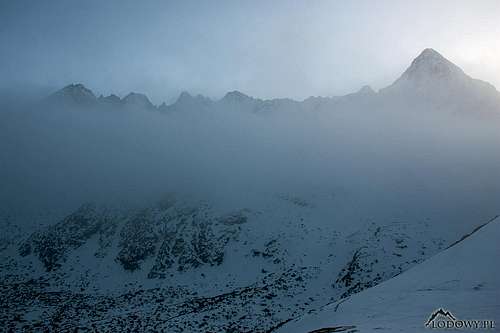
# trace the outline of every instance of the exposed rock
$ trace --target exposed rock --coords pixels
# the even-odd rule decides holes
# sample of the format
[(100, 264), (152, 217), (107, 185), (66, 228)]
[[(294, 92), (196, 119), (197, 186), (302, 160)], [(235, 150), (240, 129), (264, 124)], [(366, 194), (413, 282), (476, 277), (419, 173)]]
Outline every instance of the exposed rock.
[(124, 105), (130, 108), (137, 108), (148, 109), (150, 110), (155, 108), (146, 95), (138, 93), (131, 92), (131, 93), (124, 97), (122, 101)]
[(50, 271), (60, 266), (60, 263), (65, 257), (68, 252), (81, 246), (90, 238), (99, 233), (103, 232), (109, 234), (110, 230), (110, 224), (114, 223), (114, 219), (104, 212), (99, 210), (93, 204), (85, 204), (72, 214), (68, 216), (58, 223), (32, 235), (19, 247), (19, 253), (22, 257), (33, 253), (38, 257), (48, 271)]
[(71, 84), (67, 86), (49, 96), (48, 99), (49, 102), (61, 105), (72, 105), (89, 106), (94, 105), (97, 101), (97, 99), (93, 92), (82, 84)]

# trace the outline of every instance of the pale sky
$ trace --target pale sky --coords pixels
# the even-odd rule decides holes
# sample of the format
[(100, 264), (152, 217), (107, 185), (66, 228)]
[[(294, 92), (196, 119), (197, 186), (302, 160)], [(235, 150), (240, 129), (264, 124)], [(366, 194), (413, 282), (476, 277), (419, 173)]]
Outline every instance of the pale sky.
[(82, 1), (58, 0), (50, 1), (0, 0), (0, 87), (23, 84), (57, 88), (73, 82), (81, 82), (98, 93), (123, 95), (131, 91), (146, 93), (155, 103), (172, 102), (182, 90), (215, 98), (223, 96), (227, 91), (236, 90), (261, 98), (286, 97), (302, 99), (312, 95), (340, 95), (355, 91), (367, 83), (377, 90), (393, 82), (424, 48), (432, 47), (476, 78), (482, 79), (500, 87), (500, 0), (461, 1), (457, 0), (436, 1), (186, 1)]

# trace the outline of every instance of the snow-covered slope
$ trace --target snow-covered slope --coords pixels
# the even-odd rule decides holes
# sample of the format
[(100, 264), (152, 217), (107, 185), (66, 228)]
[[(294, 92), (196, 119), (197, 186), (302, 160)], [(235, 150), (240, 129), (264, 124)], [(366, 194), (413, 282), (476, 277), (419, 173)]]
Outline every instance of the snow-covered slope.
[(493, 85), (470, 77), (460, 68), (433, 49), (425, 49), (411, 64), (407, 70), (390, 86), (381, 90), (381, 95), (389, 99), (402, 100), (406, 103), (417, 103), (418, 109), (423, 107), (452, 110), (453, 112), (468, 113), (472, 110), (479, 114), (499, 111), (498, 104), (500, 100), (500, 95)]
[[(352, 327), (346, 331), (357, 332), (371, 332), (375, 331), (392, 332), (421, 332), (425, 330), (427, 321), (435, 311), (441, 308), (447, 310), (460, 320), (492, 320), (500, 325), (500, 268), (498, 264), (498, 255), (500, 251), (500, 218), (497, 217), (479, 230), (419, 265), (377, 286), (324, 307), (317, 313), (291, 322), (283, 327), (279, 332), (309, 332), (321, 329), (325, 332), (341, 331), (339, 327)], [(460, 331), (475, 331), (466, 329)]]
[[(29, 235), (11, 227), (12, 238), (6, 239), (6, 245), (0, 254), (2, 261), (2, 286), (5, 296), (1, 302), (7, 309), (2, 318), (13, 328), (88, 326), (91, 321), (100, 330), (117, 330), (122, 322), (142, 328), (155, 327), (174, 332), (187, 330), (195, 332), (236, 330), (243, 332), (263, 332), (339, 298), (364, 289), (396, 275), (443, 248), (449, 242), (433, 235), (429, 221), (381, 221), (349, 226), (341, 223), (326, 223), (330, 201), (307, 199), (282, 194), (266, 199), (268, 207), (256, 205), (235, 211), (225, 212), (205, 203), (190, 204), (168, 200), (150, 207), (134, 210), (115, 210), (86, 204), (56, 223), (50, 222)], [(127, 315), (142, 303), (140, 314), (132, 318)], [(12, 222), (4, 222), (4, 231), (12, 226)], [(41, 301), (32, 302), (33, 296)]]

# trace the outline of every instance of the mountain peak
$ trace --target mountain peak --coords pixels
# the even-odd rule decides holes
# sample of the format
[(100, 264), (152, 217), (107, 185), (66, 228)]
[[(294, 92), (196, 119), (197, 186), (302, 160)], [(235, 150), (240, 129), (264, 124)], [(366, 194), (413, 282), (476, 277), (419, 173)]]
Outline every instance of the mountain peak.
[(49, 97), (51, 100), (66, 103), (72, 103), (79, 104), (83, 105), (92, 104), (96, 101), (96, 97), (93, 92), (80, 83), (75, 84), (70, 84), (61, 89), (53, 94)]
[(114, 105), (120, 105), (122, 101), (121, 100), (118, 96), (114, 94), (111, 94), (105, 97), (101, 95), (99, 98), (99, 101), (103, 103)]
[(189, 92), (185, 91), (181, 92), (181, 93), (176, 101), (176, 104), (181, 103), (186, 103), (193, 100), (193, 97)]
[(357, 94), (366, 95), (371, 95), (376, 93), (372, 88), (372, 87), (368, 85), (364, 85), (357, 93)]
[(237, 90), (226, 93), (226, 94), (223, 98), (223, 100), (227, 101), (231, 101), (236, 102), (246, 100), (250, 100), (253, 98), (239, 91), (235, 91)]
[(431, 48), (427, 48), (422, 51), (418, 57), (413, 60), (410, 66), (403, 74), (401, 78), (419, 83), (427, 83), (426, 81), (430, 79), (447, 80), (459, 79), (467, 75), (461, 69), (443, 56), (438, 52)]
[(144, 94), (132, 92), (123, 98), (123, 103), (130, 106), (137, 106), (150, 109), (155, 107), (154, 106), (145, 94)]
[(94, 93), (89, 89), (84, 86), (84, 85), (80, 83), (75, 83), (77, 84), (70, 84), (61, 89), (60, 92), (76, 95), (74, 94), (81, 94), (90, 95), (94, 97), (95, 97)]
[(427, 94), (435, 95), (450, 89), (467, 86), (471, 78), (460, 68), (447, 59), (434, 49), (430, 48), (426, 48), (412, 61), (410, 66), (406, 70), (391, 86), (382, 90), (383, 92), (405, 91), (409, 92), (414, 91)]
[(194, 96), (189, 93), (185, 91), (183, 91), (178, 98), (174, 104), (177, 107), (184, 107), (182, 108), (191, 107), (197, 108), (201, 107), (205, 107), (208, 106), (212, 104), (212, 100), (211, 99), (200, 94)]
[(444, 58), (440, 53), (435, 50), (431, 48), (427, 48), (423, 50), (417, 58), (426, 57), (435, 57)]

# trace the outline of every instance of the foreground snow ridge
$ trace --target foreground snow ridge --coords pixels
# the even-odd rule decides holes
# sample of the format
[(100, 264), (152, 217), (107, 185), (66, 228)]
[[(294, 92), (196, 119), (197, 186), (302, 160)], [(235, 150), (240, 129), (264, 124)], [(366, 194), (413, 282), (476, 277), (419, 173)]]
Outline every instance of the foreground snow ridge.
[(343, 328), (347, 331), (370, 332), (375, 330), (388, 331), (421, 332), (425, 329), (427, 323), (436, 309), (445, 309), (460, 319), (475, 319), (494, 321), (497, 326), (500, 321), (500, 270), (498, 263), (500, 228), (500, 218), (496, 217), (488, 223), (475, 230), (472, 234), (421, 264), (379, 285), (324, 307), (319, 313), (305, 317), (285, 325), (280, 332), (336, 332)]

